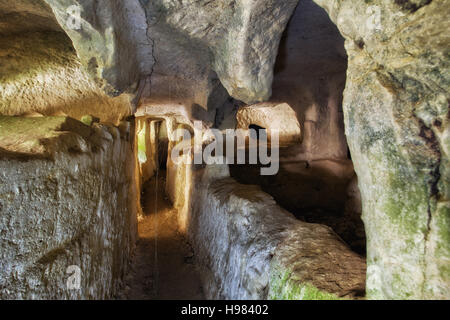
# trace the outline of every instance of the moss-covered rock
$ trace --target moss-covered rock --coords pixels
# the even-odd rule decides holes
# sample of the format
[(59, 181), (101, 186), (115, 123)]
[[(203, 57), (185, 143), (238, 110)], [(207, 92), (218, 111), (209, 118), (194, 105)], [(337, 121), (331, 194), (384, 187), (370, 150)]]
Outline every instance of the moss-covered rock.
[(448, 167), (449, 151), (449, 124), (448, 93), (450, 86), (448, 39), (445, 31), (448, 26), (449, 3), (443, 0), (427, 1), (336, 1), (314, 0), (326, 9), (346, 39), (346, 47), (349, 58), (349, 64), (343, 104), (347, 138), (358, 177), (363, 206), (363, 216), (367, 239), (367, 296), (373, 299), (448, 299), (450, 295), (450, 281), (448, 270), (450, 255), (448, 248), (449, 226), (449, 197), (450, 177)]
[(306, 282), (302, 283), (293, 279), (292, 272), (279, 266), (272, 266), (269, 284), (269, 291), (268, 298), (272, 300), (336, 300), (341, 299), (335, 295), (319, 289), (310, 283)]

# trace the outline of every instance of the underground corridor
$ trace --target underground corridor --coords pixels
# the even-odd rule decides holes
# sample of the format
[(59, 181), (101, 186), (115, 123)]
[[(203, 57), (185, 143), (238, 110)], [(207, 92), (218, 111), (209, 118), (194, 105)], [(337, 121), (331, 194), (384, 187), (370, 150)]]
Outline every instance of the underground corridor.
[(450, 215), (448, 155), (449, 117), (448, 40), (444, 31), (450, 6), (442, 1), (327, 1), (323, 0), (191, 1), (108, 1), (101, 5), (94, 1), (19, 0), (13, 3), (0, 0), (0, 287), (0, 299), (127, 300), (306, 300), (449, 299)]
[(142, 179), (142, 189), (140, 202), (142, 210), (142, 215), (138, 217), (138, 239), (131, 265), (131, 270), (125, 281), (125, 286), (119, 298), (137, 300), (155, 299), (164, 300), (204, 300), (200, 278), (194, 265), (194, 252), (186, 238), (179, 232), (176, 209), (166, 195), (166, 185), (169, 141), (166, 120), (145, 118), (136, 120), (141, 126), (137, 134), (139, 168)]
[[(267, 136), (266, 128), (274, 125), (257, 114), (275, 104), (283, 104), (289, 109), (286, 116), (294, 115), (296, 119), (285, 119), (291, 131), (283, 132), (280, 153), (280, 169), (276, 175), (260, 176), (260, 164), (230, 165), (231, 176), (241, 183), (260, 186), (266, 192), (273, 196), (277, 203), (290, 212), (299, 220), (330, 226), (358, 255), (365, 256), (365, 240), (364, 227), (360, 217), (361, 207), (358, 185), (345, 138), (342, 110), (342, 95), (345, 85), (345, 74), (347, 66), (344, 41), (336, 27), (321, 8), (311, 2), (299, 5), (290, 20), (282, 38), (275, 69), (272, 97), (266, 106), (256, 106), (249, 110), (246, 117), (242, 116), (243, 110), (236, 112), (237, 126), (251, 130), (257, 133), (249, 139), (260, 140), (262, 135)], [(194, 264), (194, 252), (188, 241), (177, 228), (177, 214), (166, 192), (169, 139), (166, 120), (147, 118), (137, 118), (138, 155), (142, 186), (141, 203), (143, 214), (138, 224), (139, 239), (132, 267), (136, 272), (126, 287), (131, 298), (172, 299), (203, 298), (203, 294), (200, 279)], [(364, 297), (364, 286), (355, 289), (353, 295), (358, 298)], [(221, 127), (220, 116), (215, 115), (215, 125)], [(247, 120), (248, 124), (239, 123), (241, 119)], [(297, 133), (304, 132), (303, 138)], [(249, 158), (247, 147), (246, 157)]]

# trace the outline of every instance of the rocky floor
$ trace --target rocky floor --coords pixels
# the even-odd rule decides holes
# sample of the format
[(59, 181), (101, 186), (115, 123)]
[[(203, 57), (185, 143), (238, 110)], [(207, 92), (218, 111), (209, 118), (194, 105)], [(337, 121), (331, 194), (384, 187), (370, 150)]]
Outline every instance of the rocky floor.
[[(139, 237), (132, 263), (131, 270), (125, 280), (124, 290), (118, 298), (122, 299), (140, 300), (153, 299), (159, 300), (172, 299), (176, 300), (191, 299), (204, 299), (201, 284), (194, 263), (194, 258), (192, 249), (185, 239), (177, 230), (176, 210), (164, 196), (165, 172), (160, 172), (157, 187), (155, 187), (156, 179), (152, 179), (144, 185), (143, 203), (144, 217), (139, 223), (138, 227)], [(157, 195), (154, 190), (158, 190)]]

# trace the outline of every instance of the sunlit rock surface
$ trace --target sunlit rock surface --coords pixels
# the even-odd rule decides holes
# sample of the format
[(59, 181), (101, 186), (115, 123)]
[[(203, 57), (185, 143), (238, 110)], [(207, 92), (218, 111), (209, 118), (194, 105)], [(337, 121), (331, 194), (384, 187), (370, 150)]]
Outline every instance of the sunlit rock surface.
[(33, 33), (2, 37), (0, 43), (0, 51), (6, 62), (0, 65), (0, 114), (7, 115), (21, 115), (31, 112), (38, 112), (48, 116), (56, 115), (59, 111), (78, 119), (87, 114), (93, 114), (105, 122), (116, 124), (124, 117), (130, 114), (131, 108), (128, 97), (124, 95), (114, 98), (108, 97), (95, 83), (87, 73), (78, 59), (69, 39), (62, 33), (57, 32)]
[(130, 97), (125, 94), (115, 98), (107, 96), (102, 88), (102, 81), (96, 81), (96, 77), (92, 75), (89, 66), (81, 60), (74, 44), (58, 24), (50, 8), (42, 1), (19, 0), (21, 1), (0, 1), (0, 11), (5, 18), (0, 24), (0, 53), (2, 60), (0, 67), (0, 115), (21, 115), (31, 112), (38, 112), (48, 116), (57, 115), (61, 112), (79, 120), (84, 114), (92, 114), (98, 117), (104, 122), (116, 124), (131, 113)]
[[(130, 143), (127, 139), (127, 133), (111, 126), (95, 125), (89, 127), (73, 119), (62, 117), (21, 118), (17, 117), (0, 117), (0, 271), (0, 298), (5, 299), (101, 299), (113, 297), (127, 268), (130, 255), (136, 239), (136, 207), (133, 180), (133, 159)], [(80, 267), (80, 291), (66, 286), (75, 271), (70, 266)]]
[(263, 191), (268, 193), (275, 199), (278, 204), (291, 213), (297, 218), (307, 222), (324, 224), (332, 228), (352, 249), (361, 254), (365, 254), (365, 239), (364, 226), (361, 220), (361, 204), (358, 189), (354, 182), (355, 176), (354, 169), (350, 160), (333, 161), (329, 160), (310, 161), (308, 165), (304, 162), (286, 161), (280, 158), (280, 170), (275, 176), (260, 176), (260, 167), (253, 165), (230, 165), (231, 176), (241, 183), (249, 185), (255, 184), (260, 186)]

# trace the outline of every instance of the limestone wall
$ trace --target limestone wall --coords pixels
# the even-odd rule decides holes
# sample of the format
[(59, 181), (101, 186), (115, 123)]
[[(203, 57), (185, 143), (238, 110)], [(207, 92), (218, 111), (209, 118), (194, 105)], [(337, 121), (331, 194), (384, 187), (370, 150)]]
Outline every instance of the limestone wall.
[(206, 297), (212, 299), (306, 299), (353, 298), (364, 295), (365, 277), (365, 260), (349, 249), (330, 228), (322, 225), (305, 223), (295, 219), (292, 215), (278, 206), (270, 195), (263, 192), (256, 186), (242, 185), (230, 178), (227, 166), (209, 166), (204, 169), (197, 169), (194, 174), (196, 181), (192, 194), (193, 205), (188, 228), (188, 234), (195, 248), (196, 262), (200, 268)]
[[(91, 114), (97, 117), (102, 121), (117, 125), (121, 119), (131, 114), (130, 97), (127, 93), (119, 96), (116, 92), (113, 97), (107, 96), (102, 88), (103, 82), (94, 76), (97, 60), (89, 61), (90, 65), (80, 57), (73, 43), (69, 37), (58, 24), (51, 8), (42, 1), (23, 0), (11, 1), (1, 0), (0, 5), (0, 11), (3, 17), (0, 29), (0, 54), (2, 63), (0, 65), (0, 115), (22, 115), (32, 113), (39, 113), (47, 116), (60, 115), (66, 115), (78, 119), (87, 114)], [(65, 8), (69, 7), (68, 1)]]
[(450, 225), (449, 116), (448, 94), (450, 85), (448, 54), (449, 42), (447, 34), (450, 6), (448, 2), (440, 0), (428, 1), (331, 1), (315, 0), (318, 4), (324, 7), (345, 38), (349, 62), (343, 105), (345, 121), (345, 129), (361, 192), (362, 212), (367, 238), (367, 281), (368, 297), (374, 299), (448, 299), (450, 295), (450, 248), (449, 235)]
[[(0, 299), (101, 299), (113, 297), (120, 284), (120, 280), (126, 271), (131, 251), (136, 239), (136, 198), (133, 180), (134, 159), (130, 141), (130, 133), (111, 126), (96, 125), (90, 127), (70, 118), (57, 117), (24, 118), (16, 117), (0, 117)], [(67, 283), (74, 271), (66, 268), (73, 265), (78, 266), (81, 272), (80, 290), (68, 290)]]

